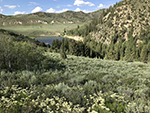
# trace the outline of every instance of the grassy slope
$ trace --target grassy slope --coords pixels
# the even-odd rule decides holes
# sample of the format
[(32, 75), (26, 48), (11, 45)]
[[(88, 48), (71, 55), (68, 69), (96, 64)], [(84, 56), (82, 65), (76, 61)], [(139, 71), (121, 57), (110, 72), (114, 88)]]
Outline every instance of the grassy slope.
[(0, 29), (3, 29), (15, 32), (15, 33), (22, 34), (28, 36), (35, 36), (46, 35), (50, 36), (52, 35), (56, 35), (56, 33), (61, 33), (65, 30), (64, 29), (68, 30), (76, 28), (78, 25), (82, 25), (85, 23), (79, 23), (81, 24), (75, 23), (77, 24), (56, 24), (50, 25), (52, 24), (46, 25), (41, 25), (43, 24), (39, 25), (26, 25), (10, 26), (0, 26)]

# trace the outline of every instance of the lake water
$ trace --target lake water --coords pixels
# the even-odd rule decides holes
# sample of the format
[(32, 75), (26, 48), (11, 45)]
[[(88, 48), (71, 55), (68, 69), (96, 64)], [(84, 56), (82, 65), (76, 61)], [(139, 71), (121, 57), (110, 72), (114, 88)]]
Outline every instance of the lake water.
[(61, 40), (64, 38), (62, 37), (38, 37), (34, 39), (37, 40), (41, 42), (45, 42), (43, 43), (48, 44), (52, 45), (52, 41), (56, 39)]

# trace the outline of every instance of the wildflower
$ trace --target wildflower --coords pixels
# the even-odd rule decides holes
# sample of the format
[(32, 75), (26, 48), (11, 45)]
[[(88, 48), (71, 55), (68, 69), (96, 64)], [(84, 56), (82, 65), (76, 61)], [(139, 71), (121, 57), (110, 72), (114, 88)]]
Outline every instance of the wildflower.
[(110, 109), (108, 108), (104, 108), (108, 111), (110, 111)]
[(97, 111), (93, 110), (91, 110), (93, 111), (89, 113), (99, 113)]

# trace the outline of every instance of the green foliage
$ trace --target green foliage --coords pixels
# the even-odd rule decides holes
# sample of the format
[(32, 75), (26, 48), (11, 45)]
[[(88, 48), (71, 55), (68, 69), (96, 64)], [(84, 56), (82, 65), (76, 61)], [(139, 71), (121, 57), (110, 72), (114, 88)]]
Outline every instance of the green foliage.
[(69, 89), (69, 87), (63, 83), (60, 83), (54, 87), (56, 91), (64, 93)]
[(66, 59), (67, 57), (68, 56), (64, 53), (66, 52), (60, 52), (60, 55), (62, 59)]
[(62, 44), (60, 50), (60, 52), (61, 50), (60, 55), (62, 59), (66, 59), (67, 57), (65, 51), (64, 39), (62, 39)]
[[(68, 55), (68, 59), (62, 60), (59, 53), (46, 53), (46, 56), (50, 56), (52, 58), (49, 62), (51, 63), (52, 67), (47, 68), (47, 70), (25, 71), (15, 71), (11, 73), (9, 72), (1, 71), (0, 76), (0, 84), (1, 82), (0, 91), (0, 107), (2, 112), (19, 112), (26, 111), (42, 113), (51, 112), (80, 112), (92, 112), (105, 113), (114, 112), (118, 113), (123, 112), (129, 112), (140, 111), (145, 110), (142, 112), (149, 112), (149, 87), (150, 79), (144, 79), (149, 77), (149, 64), (146, 64), (138, 62), (128, 63), (121, 61), (118, 62), (114, 61), (87, 58), (85, 57), (80, 57), (72, 56)], [(60, 65), (60, 67), (64, 65), (66, 67), (58, 69)], [(53, 68), (55, 64), (57, 68)], [(138, 104), (135, 107), (134, 103)], [(131, 105), (128, 103), (133, 103)], [(54, 62), (52, 59), (55, 59)]]
[(3, 69), (9, 68), (10, 70), (14, 69), (19, 70), (28, 69), (26, 70), (32, 69), (36, 64), (39, 68), (41, 64), (41, 60), (42, 61), (44, 57), (43, 54), (43, 50), (41, 48), (37, 47), (36, 46), (34, 43), (28, 42), (17, 42), (17, 43), (12, 40), (12, 39), (5, 36), (3, 36), (0, 38), (0, 42), (1, 50), (0, 48), (1, 54), (1, 58), (0, 56), (1, 60), (0, 58), (1, 65), (0, 68)]

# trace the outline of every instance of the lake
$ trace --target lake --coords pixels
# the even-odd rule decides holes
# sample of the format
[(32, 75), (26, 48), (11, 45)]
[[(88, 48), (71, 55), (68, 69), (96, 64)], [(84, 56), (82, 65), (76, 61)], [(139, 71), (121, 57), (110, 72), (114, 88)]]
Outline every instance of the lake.
[(37, 40), (41, 42), (45, 42), (43, 43), (48, 44), (52, 45), (52, 41), (56, 39), (61, 40), (64, 38), (62, 37), (36, 37), (35, 40)]

